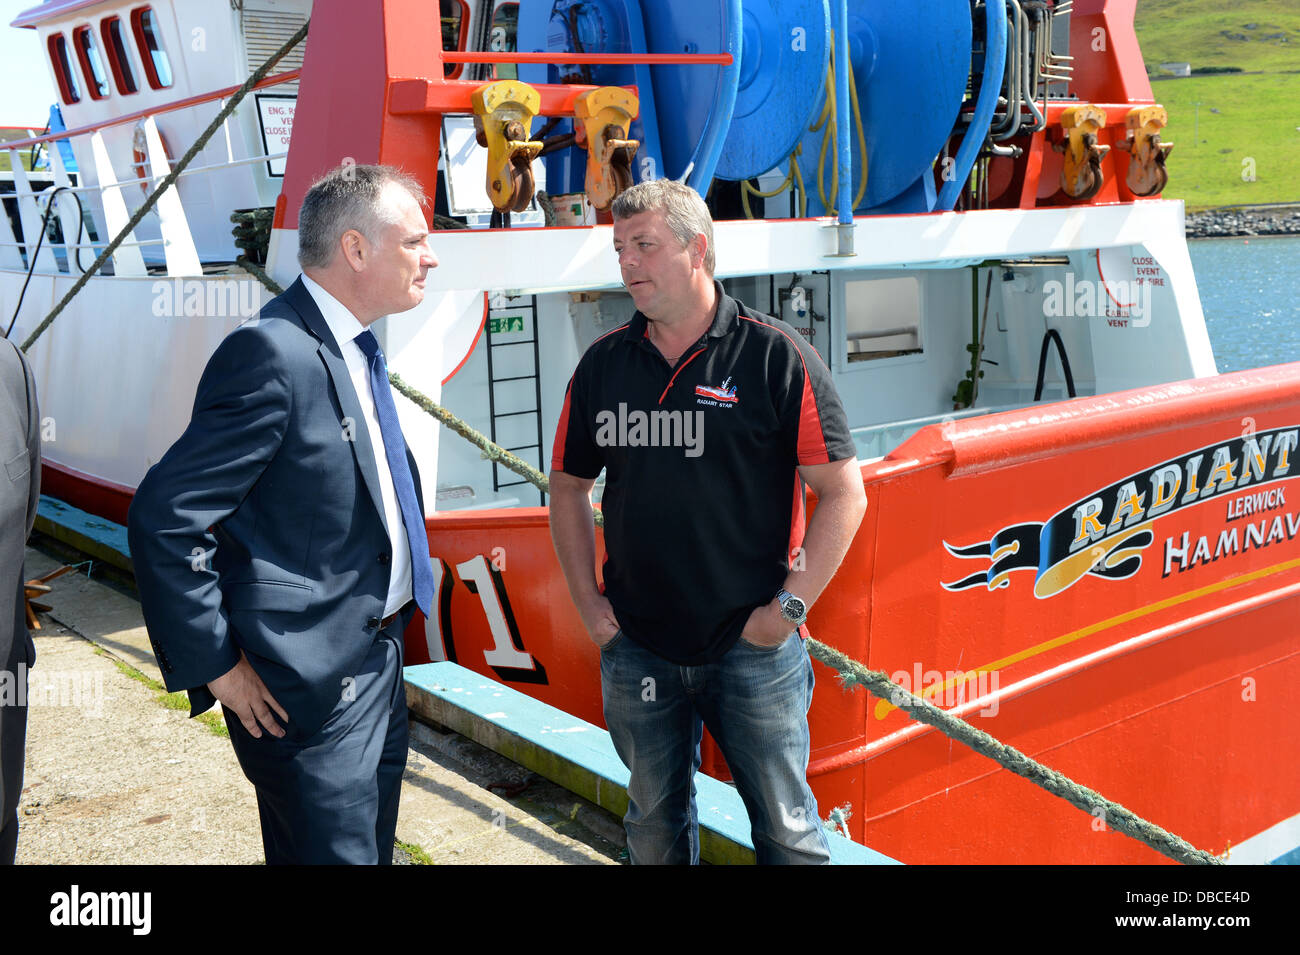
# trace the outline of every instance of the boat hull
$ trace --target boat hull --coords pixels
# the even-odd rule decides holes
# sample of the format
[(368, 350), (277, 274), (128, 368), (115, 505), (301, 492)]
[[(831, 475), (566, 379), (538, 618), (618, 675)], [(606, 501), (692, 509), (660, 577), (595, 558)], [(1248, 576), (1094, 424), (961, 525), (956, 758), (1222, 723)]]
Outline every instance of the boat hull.
[[(1291, 447), (1300, 424), (1300, 366), (1293, 365), (1075, 401), (927, 428), (883, 460), (862, 467), (869, 512), (840, 570), (809, 616), (812, 634), (1025, 753), (1204, 849), (1220, 854), (1300, 811), (1300, 768), (1284, 756), (1299, 706), (1300, 489)], [(842, 691), (833, 672), (818, 662), (809, 776), (822, 809), (846, 807), (853, 838), (907, 862), (1152, 863), (1164, 857), (1113, 830), (1104, 816), (1089, 815), (865, 693)], [(408, 634), (408, 660), (451, 659), (600, 724), (599, 653), (584, 633), (550, 546), (544, 508), (436, 516), (427, 522), (440, 588), (440, 614)], [(1144, 487), (1086, 548), (1056, 552), (1044, 518), (1106, 498), (1106, 485)], [(1019, 547), (992, 546), (980, 557), (967, 546), (1025, 526), (1041, 537), (1038, 559), (1009, 566)], [(726, 778), (725, 759), (706, 738), (702, 768)], [(1169, 492), (1175, 464), (1184, 477), (1172, 504), (1157, 516), (1149, 514)], [(1189, 465), (1197, 474), (1201, 498), (1187, 501)], [(1154, 497), (1149, 477), (1164, 467), (1165, 483)], [(1229, 462), (1206, 488), (1214, 461)]]

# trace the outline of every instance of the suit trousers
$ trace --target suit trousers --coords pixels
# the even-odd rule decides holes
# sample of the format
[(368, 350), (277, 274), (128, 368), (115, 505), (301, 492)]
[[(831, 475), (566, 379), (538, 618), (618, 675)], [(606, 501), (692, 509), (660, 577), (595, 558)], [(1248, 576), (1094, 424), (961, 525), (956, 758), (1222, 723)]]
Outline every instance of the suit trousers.
[[(27, 691), (18, 681), (28, 681), (27, 671), (34, 662), (34, 653), (29, 651), (31, 644), (30, 637), (24, 628), (4, 655), (6, 659), (0, 659), (0, 668), (13, 682), (8, 687), (13, 699), (0, 698), (0, 865), (11, 865), (15, 862), (18, 830), (17, 811), (21, 797), (24, 767), (27, 706), (17, 706), (17, 699), (26, 699)], [(4, 640), (0, 640), (0, 652), (5, 650)]]
[(267, 864), (391, 864), (402, 779), (409, 744), (407, 711), (402, 673), (402, 632), (411, 615), (408, 610), (378, 634), (358, 673), (340, 687), (340, 699), (322, 727), (308, 738), (252, 736), (228, 709), (225, 718), (239, 763), (256, 790)]

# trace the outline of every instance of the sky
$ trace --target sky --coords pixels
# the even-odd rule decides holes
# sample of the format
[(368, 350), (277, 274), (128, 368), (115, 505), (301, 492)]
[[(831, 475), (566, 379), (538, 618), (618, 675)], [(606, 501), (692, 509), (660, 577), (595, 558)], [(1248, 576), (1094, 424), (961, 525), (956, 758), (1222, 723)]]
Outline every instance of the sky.
[(35, 30), (10, 28), (9, 23), (20, 14), (39, 4), (40, 0), (0, 0), (0, 126), (33, 126), (42, 130), (47, 120), (50, 105), (56, 101), (57, 94)]

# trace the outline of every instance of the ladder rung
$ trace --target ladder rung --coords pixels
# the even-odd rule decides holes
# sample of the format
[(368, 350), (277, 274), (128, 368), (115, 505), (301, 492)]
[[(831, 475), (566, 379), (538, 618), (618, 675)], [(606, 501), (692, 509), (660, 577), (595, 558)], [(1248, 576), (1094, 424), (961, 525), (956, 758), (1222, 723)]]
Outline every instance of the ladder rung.
[(493, 379), (493, 384), (517, 380), (534, 380), (539, 376), (535, 375), (526, 375), (497, 378)]
[(493, 420), (506, 417), (530, 414), (538, 414), (541, 412), (537, 409), (528, 409), (530, 410), (525, 410), (506, 413), (500, 413), (493, 415)]

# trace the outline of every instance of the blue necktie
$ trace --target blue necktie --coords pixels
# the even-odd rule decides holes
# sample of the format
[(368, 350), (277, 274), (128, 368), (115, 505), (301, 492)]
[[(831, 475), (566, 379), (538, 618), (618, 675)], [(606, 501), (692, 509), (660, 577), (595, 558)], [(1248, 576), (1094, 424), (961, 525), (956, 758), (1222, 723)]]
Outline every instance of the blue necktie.
[(368, 360), (371, 386), (384, 447), (410, 548), (414, 599), (426, 617), (430, 616), (434, 587), (424, 519), (417, 502), (413, 478), (406, 459), (406, 445), (391, 392), (385, 361), (375, 336), (368, 328), (354, 339)]

